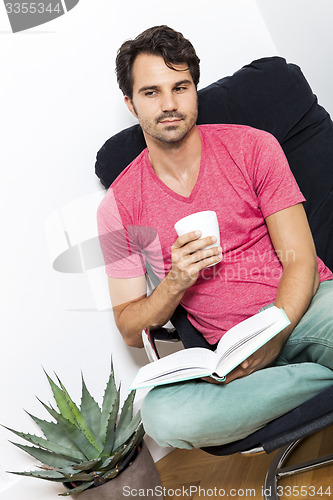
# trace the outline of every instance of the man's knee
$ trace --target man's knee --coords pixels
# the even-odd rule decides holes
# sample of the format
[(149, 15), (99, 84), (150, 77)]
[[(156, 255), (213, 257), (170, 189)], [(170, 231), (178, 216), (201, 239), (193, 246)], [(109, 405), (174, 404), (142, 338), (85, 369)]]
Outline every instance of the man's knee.
[(155, 440), (158, 445), (163, 447), (192, 448), (192, 443), (186, 440), (184, 429), (187, 428), (186, 415), (183, 415), (179, 404), (176, 412), (175, 403), (177, 397), (173, 398), (172, 394), (173, 392), (170, 386), (168, 387), (158, 387), (151, 390), (144, 399), (141, 411), (144, 428), (147, 434)]
[(166, 414), (160, 389), (157, 388), (150, 391), (144, 399), (141, 411), (142, 419), (145, 431), (151, 437), (161, 446), (165, 447), (170, 445), (168, 441), (170, 437), (170, 415)]
[(333, 299), (333, 281), (328, 281), (320, 284), (318, 289), (308, 309), (294, 329), (290, 337), (285, 344), (281, 352), (281, 359), (289, 363), (317, 363), (333, 370), (333, 340), (332, 336), (333, 328), (333, 311), (332, 307)]

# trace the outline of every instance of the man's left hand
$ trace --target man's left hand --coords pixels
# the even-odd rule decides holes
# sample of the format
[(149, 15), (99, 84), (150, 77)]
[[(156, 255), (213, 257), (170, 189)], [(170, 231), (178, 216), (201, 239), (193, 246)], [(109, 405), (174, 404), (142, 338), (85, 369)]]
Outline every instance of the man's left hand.
[(255, 352), (227, 375), (226, 380), (222, 383), (226, 384), (236, 379), (244, 377), (253, 373), (254, 372), (269, 366), (272, 364), (279, 355), (283, 346), (285, 342), (284, 336), (280, 334), (281, 335), (277, 335)]
[(284, 331), (283, 331), (268, 342), (255, 352), (227, 375), (226, 380), (220, 382), (211, 377), (204, 377), (203, 380), (211, 383), (220, 384), (226, 384), (236, 379), (245, 377), (261, 369), (271, 365), (279, 355), (288, 335), (283, 335)]

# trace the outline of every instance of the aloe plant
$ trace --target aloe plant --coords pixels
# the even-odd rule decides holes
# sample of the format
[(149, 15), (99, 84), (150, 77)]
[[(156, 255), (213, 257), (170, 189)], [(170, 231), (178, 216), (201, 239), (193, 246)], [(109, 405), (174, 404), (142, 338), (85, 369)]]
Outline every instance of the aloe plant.
[(116, 387), (113, 368), (111, 366), (111, 373), (105, 391), (101, 408), (89, 392), (82, 374), (82, 395), (80, 408), (74, 403), (65, 387), (56, 375), (58, 386), (45, 371), (53, 394), (58, 410), (40, 401), (49, 414), (53, 417), (54, 421), (48, 421), (40, 419), (28, 413), (41, 430), (44, 437), (24, 433), (5, 427), (10, 431), (27, 441), (34, 446), (12, 443), (44, 464), (37, 470), (26, 472), (10, 472), (15, 474), (71, 484), (72, 488), (61, 494), (61, 496), (74, 495), (91, 487), (101, 485), (117, 476), (132, 458), (144, 435), (144, 431), (139, 410), (133, 418), (133, 403), (136, 391), (131, 391), (123, 405), (119, 410), (120, 388)]

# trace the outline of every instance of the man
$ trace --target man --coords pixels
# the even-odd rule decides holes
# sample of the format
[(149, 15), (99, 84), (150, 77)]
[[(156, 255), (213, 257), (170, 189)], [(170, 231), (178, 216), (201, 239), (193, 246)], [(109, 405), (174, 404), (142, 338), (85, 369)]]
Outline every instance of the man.
[[(290, 171), (284, 155), (276, 140), (268, 133), (239, 125), (212, 125), (196, 126), (199, 61), (191, 44), (180, 34), (163, 25), (146, 30), (135, 39), (124, 43), (117, 55), (117, 76), (127, 107), (139, 121), (148, 147), (113, 183), (99, 209), (98, 219), (116, 325), (128, 345), (142, 347), (141, 330), (165, 325), (180, 302), (187, 311), (189, 320), (213, 346), (230, 327), (272, 303), (284, 309), (291, 322), (289, 326), (235, 369), (221, 385), (210, 378), (154, 388), (143, 401), (142, 414), (146, 431), (162, 446), (199, 447), (222, 444), (242, 438), (295, 407), (333, 383), (333, 319), (331, 308), (333, 301), (333, 275), (317, 256), (302, 204), (304, 199)], [(200, 233), (192, 232), (177, 238), (173, 226), (180, 218), (201, 210), (216, 210), (220, 226), (222, 247), (204, 248), (215, 242), (212, 237), (200, 238)], [(150, 297), (146, 293), (145, 269), (141, 248), (161, 281)], [(108, 246), (108, 235), (117, 235)]]

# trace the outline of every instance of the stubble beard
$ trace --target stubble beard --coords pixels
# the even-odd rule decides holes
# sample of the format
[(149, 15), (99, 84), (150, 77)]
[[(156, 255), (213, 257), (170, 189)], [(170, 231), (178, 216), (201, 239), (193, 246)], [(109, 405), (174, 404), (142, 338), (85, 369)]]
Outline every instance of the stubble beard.
[[(179, 145), (196, 125), (198, 113), (197, 110), (189, 115), (185, 115), (177, 111), (173, 112), (166, 112), (158, 116), (153, 122), (149, 120), (140, 119), (140, 117), (137, 113), (139, 123), (145, 135), (147, 135), (164, 145), (169, 145), (172, 147)], [(178, 124), (167, 126), (162, 129), (159, 129), (159, 124), (163, 121), (174, 118), (180, 120)]]

